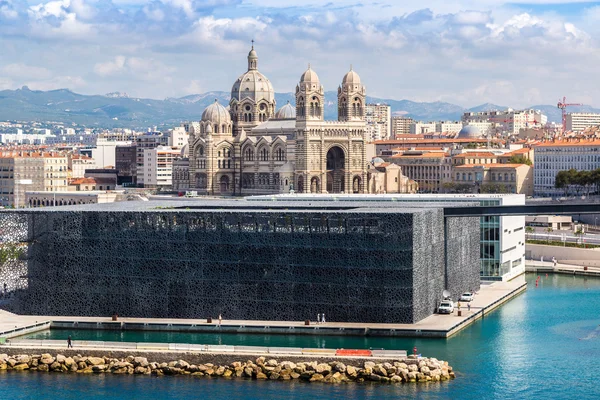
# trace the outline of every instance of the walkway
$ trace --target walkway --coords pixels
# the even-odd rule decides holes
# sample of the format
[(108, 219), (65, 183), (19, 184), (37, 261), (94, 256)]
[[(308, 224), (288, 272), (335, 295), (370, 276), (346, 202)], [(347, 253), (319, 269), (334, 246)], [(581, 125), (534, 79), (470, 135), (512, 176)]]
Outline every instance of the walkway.
[(311, 321), (309, 327), (302, 321), (271, 321), (223, 320), (220, 326), (215, 318), (210, 324), (204, 319), (168, 319), (119, 317), (118, 322), (114, 322), (108, 317), (24, 316), (9, 314), (6, 324), (3, 315), (0, 327), (0, 337), (5, 332), (5, 328), (11, 329), (29, 327), (36, 323), (51, 321), (54, 327), (73, 328), (77, 326), (98, 329), (107, 328), (112, 325), (115, 330), (114, 324), (120, 324), (122, 329), (180, 331), (198, 332), (209, 331), (256, 333), (268, 334), (273, 333), (327, 335), (356, 335), (422, 337), (449, 337), (504, 302), (512, 298), (526, 289), (525, 277), (522, 275), (508, 282), (482, 282), (481, 288), (471, 303), (471, 310), (467, 311), (467, 303), (463, 305), (460, 317), (457, 310), (453, 315), (444, 315), (434, 314), (414, 324), (366, 323), (331, 322), (320, 324)]
[(526, 271), (529, 272), (556, 273), (577, 275), (600, 276), (600, 267), (588, 267), (571, 265), (558, 263), (554, 267), (553, 262), (529, 260), (526, 260)]

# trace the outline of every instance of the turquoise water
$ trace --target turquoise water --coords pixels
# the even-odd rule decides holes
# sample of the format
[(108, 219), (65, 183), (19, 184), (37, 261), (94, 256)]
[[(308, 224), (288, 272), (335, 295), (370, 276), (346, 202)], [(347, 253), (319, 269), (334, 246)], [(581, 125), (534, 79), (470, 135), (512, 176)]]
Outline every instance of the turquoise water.
[[(212, 399), (233, 399), (237, 398), (268, 399), (288, 398), (295, 399), (329, 398), (338, 399), (386, 398), (461, 399), (570, 399), (600, 398), (599, 374), (600, 360), (600, 279), (569, 276), (543, 275), (539, 287), (535, 287), (535, 276), (528, 276), (529, 288), (526, 292), (448, 340), (426, 340), (373, 338), (286, 336), (261, 337), (256, 335), (198, 335), (197, 340), (202, 343), (240, 344), (359, 348), (377, 347), (411, 349), (415, 344), (421, 354), (448, 360), (457, 372), (457, 379), (449, 382), (420, 385), (379, 386), (370, 384), (336, 385), (213, 379), (190, 379), (186, 377), (102, 376), (84, 376), (76, 374), (0, 373), (0, 398), (25, 399), (34, 397), (71, 399), (92, 398), (192, 398), (207, 396)], [(102, 339), (140, 341), (149, 333), (119, 332), (108, 332), (116, 337)], [(79, 335), (97, 334), (89, 331), (70, 331), (74, 338), (85, 339)], [(193, 342), (175, 334), (166, 334), (176, 342)], [(70, 334), (65, 331), (56, 331), (52, 335)], [(158, 341), (153, 337), (147, 337), (151, 341)]]

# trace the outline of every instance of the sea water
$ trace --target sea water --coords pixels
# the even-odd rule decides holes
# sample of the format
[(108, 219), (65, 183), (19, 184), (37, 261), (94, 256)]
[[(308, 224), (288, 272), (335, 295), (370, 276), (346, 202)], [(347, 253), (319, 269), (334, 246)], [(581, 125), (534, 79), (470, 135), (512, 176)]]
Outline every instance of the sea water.
[(13, 399), (48, 398), (72, 399), (93, 398), (152, 399), (190, 398), (229, 399), (243, 398), (258, 399), (303, 399), (326, 398), (337, 399), (392, 398), (455, 399), (590, 399), (600, 397), (600, 278), (559, 275), (541, 276), (539, 286), (535, 287), (536, 276), (529, 275), (527, 291), (449, 339), (405, 339), (354, 337), (336, 337), (233, 335), (194, 335), (163, 333), (127, 332), (59, 331), (42, 333), (37, 337), (58, 338), (70, 333), (77, 339), (148, 341), (163, 341), (280, 346), (347, 348), (383, 347), (411, 350), (414, 345), (424, 355), (449, 361), (458, 376), (454, 381), (436, 383), (388, 385), (374, 384), (343, 384), (335, 385), (319, 383), (213, 379), (184, 376), (172, 377), (64, 374), (31, 372), (0, 372), (0, 398)]

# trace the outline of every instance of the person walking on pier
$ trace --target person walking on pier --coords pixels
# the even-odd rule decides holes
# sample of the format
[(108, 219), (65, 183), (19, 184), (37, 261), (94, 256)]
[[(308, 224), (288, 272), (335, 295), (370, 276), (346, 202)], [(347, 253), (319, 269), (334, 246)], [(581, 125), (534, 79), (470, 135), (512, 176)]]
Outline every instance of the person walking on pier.
[(72, 343), (71, 336), (69, 335), (67, 339), (67, 342), (68, 348), (73, 348)]
[(321, 316), (321, 320), (323, 324), (324, 323), (326, 322), (325, 317), (325, 316), (324, 312)]
[(219, 321), (219, 326), (221, 326), (222, 322), (222, 316), (220, 313), (218, 317)]
[(322, 314), (318, 313), (317, 318), (317, 323), (318, 325), (321, 321), (321, 315)]

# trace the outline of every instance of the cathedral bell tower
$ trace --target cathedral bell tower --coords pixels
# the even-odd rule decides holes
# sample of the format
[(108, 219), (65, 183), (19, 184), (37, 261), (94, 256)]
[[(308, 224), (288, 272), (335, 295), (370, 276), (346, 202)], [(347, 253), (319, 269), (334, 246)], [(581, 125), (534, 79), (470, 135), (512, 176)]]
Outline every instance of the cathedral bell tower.
[(302, 75), (299, 83), (296, 88), (296, 117), (297, 121), (324, 121), (324, 90), (319, 81), (318, 75), (313, 71), (309, 65), (307, 70)]
[(362, 86), (359, 75), (351, 68), (350, 70), (343, 78), (342, 84), (338, 87), (338, 121), (365, 121), (366, 90), (364, 86)]

